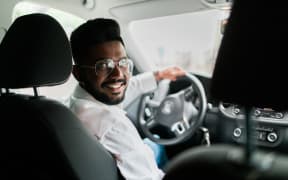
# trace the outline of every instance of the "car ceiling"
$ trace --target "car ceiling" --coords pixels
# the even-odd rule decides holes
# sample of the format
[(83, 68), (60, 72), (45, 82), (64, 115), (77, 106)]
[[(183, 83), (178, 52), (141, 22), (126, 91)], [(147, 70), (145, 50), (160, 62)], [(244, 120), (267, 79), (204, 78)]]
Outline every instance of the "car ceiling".
[[(122, 20), (129, 21), (137, 19), (156, 17), (182, 13), (191, 12), (207, 9), (201, 2), (200, 0), (60, 0), (31, 0), (31, 1), (44, 4), (64, 10), (76, 14), (85, 19), (93, 18), (98, 17), (114, 17)], [(83, 5), (83, 2), (92, 3), (94, 2), (95, 6), (91, 9), (87, 8)]]
[[(69, 12), (85, 19), (89, 19), (97, 17), (113, 17), (123, 22), (121, 23), (127, 23), (133, 20), (164, 16), (183, 13), (192, 12), (208, 9), (201, 2), (201, 0), (27, 0), (27, 1), (36, 3), (41, 4), (45, 6), (53, 7), (64, 11)], [(15, 5), (19, 2), (25, 2), (22, 0), (0, 0), (1, 4), (0, 19), (0, 25), (1, 29), (7, 29), (11, 23), (11, 18), (13, 9)], [(88, 8), (82, 3), (85, 2), (93, 8)], [(1, 30), (0, 39), (2, 39), (1, 36), (3, 30)], [(90, 4), (94, 2), (94, 7)]]

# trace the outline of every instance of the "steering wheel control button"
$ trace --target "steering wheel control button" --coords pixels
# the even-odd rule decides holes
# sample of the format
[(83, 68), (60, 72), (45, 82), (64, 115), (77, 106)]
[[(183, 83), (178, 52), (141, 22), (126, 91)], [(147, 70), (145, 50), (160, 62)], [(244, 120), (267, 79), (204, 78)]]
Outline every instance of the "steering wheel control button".
[(276, 133), (274, 132), (270, 132), (272, 133), (268, 133), (267, 138), (268, 142), (275, 143), (273, 142), (277, 141), (278, 137)]
[(146, 107), (144, 111), (145, 112), (145, 116), (148, 118), (152, 116), (151, 110), (150, 109)]
[(261, 141), (266, 141), (266, 134), (268, 134), (264, 131), (256, 131), (257, 133), (257, 139)]
[(239, 138), (241, 136), (242, 132), (243, 131), (239, 128), (235, 128), (233, 132), (233, 136)]

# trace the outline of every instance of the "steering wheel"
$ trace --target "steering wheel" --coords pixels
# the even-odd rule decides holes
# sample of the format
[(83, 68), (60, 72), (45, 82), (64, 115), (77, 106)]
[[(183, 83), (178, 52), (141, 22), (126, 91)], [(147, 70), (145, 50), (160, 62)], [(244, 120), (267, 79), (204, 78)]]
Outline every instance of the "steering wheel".
[[(177, 93), (166, 95), (160, 101), (155, 100), (148, 94), (144, 95), (140, 105), (138, 116), (138, 122), (140, 129), (146, 137), (159, 144), (166, 145), (172, 145), (180, 143), (186, 140), (191, 137), (194, 133), (201, 125), (205, 116), (207, 108), (207, 100), (206, 96), (205, 91), (202, 84), (198, 78), (192, 74), (186, 72), (186, 76), (190, 81), (191, 85), (188, 87), (177, 92)], [(172, 137), (166, 138), (159, 136), (152, 132), (153, 128), (161, 126), (168, 130)], [(197, 95), (197, 101), (193, 100)], [(166, 93), (164, 92), (160, 92), (161, 94)]]

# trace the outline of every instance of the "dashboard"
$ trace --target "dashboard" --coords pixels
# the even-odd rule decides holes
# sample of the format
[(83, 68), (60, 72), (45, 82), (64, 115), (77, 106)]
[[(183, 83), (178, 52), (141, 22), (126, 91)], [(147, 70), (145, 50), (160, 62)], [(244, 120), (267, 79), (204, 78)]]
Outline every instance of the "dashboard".
[[(273, 148), (273, 150), (277, 149), (286, 153), (288, 152), (288, 117), (288, 112), (280, 111), (276, 111), (272, 109), (268, 108), (252, 108), (249, 115), (250, 119), (252, 123), (252, 133), (253, 141), (255, 141), (255, 144), (262, 148)], [(222, 130), (222, 134), (221, 138), (225, 141), (229, 141), (233, 143), (244, 144), (246, 140), (246, 113), (245, 108), (239, 105), (227, 103), (220, 103), (219, 107), (220, 117), (219, 123), (226, 124), (221, 126)]]

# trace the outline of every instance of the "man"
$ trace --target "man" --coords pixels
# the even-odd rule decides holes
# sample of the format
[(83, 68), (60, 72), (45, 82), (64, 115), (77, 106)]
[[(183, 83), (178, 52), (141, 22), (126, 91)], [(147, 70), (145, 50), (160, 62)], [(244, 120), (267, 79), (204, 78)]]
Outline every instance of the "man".
[[(100, 18), (98, 19), (90, 20), (78, 27), (71, 35), (71, 44), (74, 62), (73, 74), (79, 83), (70, 99), (70, 108), (79, 118), (87, 128), (103, 145), (115, 158), (119, 169), (124, 178), (130, 180), (158, 180), (162, 178), (164, 174), (157, 166), (153, 152), (142, 140), (136, 129), (132, 123), (127, 117), (122, 107), (122, 102), (125, 96), (131, 96), (135, 97), (141, 94), (152, 90), (157, 87), (157, 81), (164, 79), (168, 79), (175, 80), (177, 76), (185, 75), (181, 68), (171, 67), (155, 73), (145, 73), (134, 77), (130, 79), (132, 73), (133, 63), (127, 56), (122, 39), (120, 35), (120, 29), (118, 23), (111, 19), (104, 19)], [(129, 92), (125, 90), (129, 86)]]

